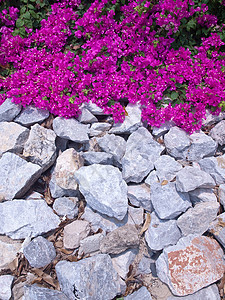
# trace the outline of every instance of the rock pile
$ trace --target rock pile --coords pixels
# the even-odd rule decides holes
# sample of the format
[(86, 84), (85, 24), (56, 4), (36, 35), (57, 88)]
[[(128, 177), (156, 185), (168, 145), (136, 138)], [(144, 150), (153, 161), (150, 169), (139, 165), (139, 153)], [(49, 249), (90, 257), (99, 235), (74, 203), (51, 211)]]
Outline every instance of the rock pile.
[(101, 109), (90, 103), (84, 107), (78, 120), (56, 117), (51, 125), (49, 114), (33, 107), (23, 108), (14, 104), (8, 99), (0, 108), (0, 202), (0, 300), (41, 300), (48, 299), (77, 300), (110, 300), (120, 298), (128, 300), (164, 300), (187, 299), (192, 300), (203, 299), (218, 300), (223, 296), (225, 264), (224, 257), (225, 233), (225, 153), (224, 144), (225, 116), (214, 118), (210, 114), (205, 122), (205, 130), (189, 135), (171, 123), (167, 123), (160, 128), (147, 128), (141, 121), (140, 107), (128, 104), (127, 109), (128, 115), (123, 124), (113, 124), (111, 117), (103, 115)]

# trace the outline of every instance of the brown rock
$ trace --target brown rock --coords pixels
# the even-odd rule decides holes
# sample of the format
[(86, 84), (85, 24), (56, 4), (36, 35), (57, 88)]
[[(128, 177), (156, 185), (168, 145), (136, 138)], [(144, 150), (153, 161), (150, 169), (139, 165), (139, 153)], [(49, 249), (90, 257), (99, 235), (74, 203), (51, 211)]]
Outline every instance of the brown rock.
[(63, 239), (64, 247), (68, 249), (74, 249), (78, 247), (79, 247), (80, 243), (81, 240), (88, 236), (88, 235), (90, 231), (90, 227), (89, 222), (81, 220), (77, 220), (65, 226), (64, 231), (64, 237)]

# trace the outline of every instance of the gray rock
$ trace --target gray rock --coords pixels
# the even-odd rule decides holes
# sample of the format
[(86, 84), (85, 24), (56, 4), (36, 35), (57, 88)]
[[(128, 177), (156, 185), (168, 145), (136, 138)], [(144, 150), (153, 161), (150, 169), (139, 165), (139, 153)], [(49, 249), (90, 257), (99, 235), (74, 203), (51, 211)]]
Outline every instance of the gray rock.
[(102, 253), (117, 254), (121, 253), (126, 250), (130, 248), (138, 248), (139, 244), (139, 239), (138, 232), (135, 226), (136, 225), (128, 225), (128, 224), (114, 230), (107, 235), (103, 238), (100, 245), (100, 249)]
[(145, 255), (144, 254), (140, 261), (138, 265), (138, 268), (136, 274), (139, 275), (150, 274), (151, 272), (151, 264), (155, 263), (155, 261), (149, 257)]
[(0, 144), (0, 153), (4, 153), (8, 151), (16, 153), (21, 153), (23, 150), (24, 145), (29, 135), (29, 130), (26, 128), (16, 123), (12, 122), (0, 122), (0, 137), (1, 135)]
[(191, 144), (190, 139), (187, 133), (183, 130), (175, 126), (171, 128), (164, 138), (164, 142), (167, 150), (169, 154), (177, 159), (186, 159), (190, 145)]
[(124, 156), (122, 160), (122, 165), (123, 169), (122, 171), (123, 177), (126, 182), (134, 182), (138, 183), (142, 181), (150, 172), (154, 167), (153, 163), (158, 159), (161, 152), (163, 151), (164, 147), (155, 141), (149, 131), (145, 128), (141, 127), (129, 136), (126, 146), (126, 151)]
[(178, 216), (183, 212), (185, 212), (190, 206), (191, 208), (191, 202), (190, 202), (188, 193), (181, 193), (176, 190), (174, 182), (169, 182), (165, 185), (161, 185), (160, 183), (155, 183), (155, 184), (151, 186), (151, 193), (150, 195), (152, 204), (158, 216), (162, 219), (172, 219)]
[(81, 110), (81, 114), (78, 117), (79, 122), (86, 124), (97, 122), (98, 122), (98, 120), (87, 108), (83, 107)]
[(217, 198), (213, 191), (213, 189), (209, 189), (199, 188), (189, 192), (190, 199), (193, 204), (200, 202), (206, 202), (210, 201), (215, 202), (217, 201)]
[(157, 127), (153, 126), (152, 129), (152, 135), (156, 137), (157, 138), (164, 135), (165, 134), (175, 125), (174, 123), (170, 121), (167, 121), (159, 127)]
[(24, 296), (23, 300), (69, 300), (69, 298), (63, 293), (59, 291), (41, 287), (35, 285), (29, 286), (25, 285), (24, 288)]
[(225, 212), (217, 216), (216, 220), (215, 220), (210, 224), (209, 229), (210, 233), (212, 233), (216, 240), (218, 240), (225, 249), (225, 216)]
[(36, 123), (41, 123), (46, 119), (49, 117), (49, 111), (38, 108), (34, 106), (27, 106), (23, 108), (22, 109), (22, 110), (18, 116), (14, 119), (14, 122), (16, 122), (24, 126), (28, 127), (35, 124)]
[(105, 152), (86, 152), (82, 154), (82, 156), (84, 159), (85, 164), (90, 165), (95, 164), (112, 165), (114, 161), (113, 159), (113, 155)]
[(191, 295), (183, 296), (185, 297), (171, 296), (166, 299), (168, 300), (205, 300), (220, 300), (221, 298), (219, 294), (218, 288), (216, 284), (213, 284), (208, 287), (204, 288), (197, 292)]
[(145, 286), (142, 286), (140, 289), (129, 295), (125, 297), (124, 296), (124, 300), (152, 300), (151, 294), (149, 292)]
[(219, 210), (219, 206), (220, 206), (218, 202), (203, 202), (195, 205), (195, 207), (193, 208), (188, 209), (185, 213), (180, 216), (177, 221), (177, 224), (181, 231), (184, 236), (191, 234), (196, 234), (201, 235), (207, 231), (209, 227), (209, 225), (216, 217)]
[(122, 220), (126, 214), (128, 202), (127, 197), (127, 186), (125, 182), (122, 178), (121, 172), (116, 168), (112, 166), (106, 166), (98, 164), (95, 164), (90, 166), (82, 167), (79, 170), (75, 172), (75, 178), (79, 184), (79, 188), (80, 192), (84, 195), (86, 202), (94, 209), (98, 211), (111, 217), (114, 217), (120, 220)]
[(64, 229), (63, 243), (65, 248), (70, 249), (74, 249), (78, 247), (79, 247), (80, 243), (81, 240), (88, 236), (88, 235), (90, 231), (90, 226), (89, 222), (82, 220), (76, 220), (71, 223), (65, 226)]
[(158, 172), (155, 170), (154, 170), (151, 172), (150, 173), (145, 180), (145, 183), (149, 186), (150, 186), (155, 183), (157, 182), (161, 182), (159, 181)]
[(41, 173), (41, 167), (35, 164), (29, 163), (20, 157), (15, 154), (7, 152), (1, 157), (0, 162), (0, 198), (7, 200), (10, 200), (16, 197), (20, 197), (24, 195), (29, 189), (32, 184), (37, 180)]
[(91, 101), (90, 101), (86, 104), (85, 105), (85, 106), (92, 114), (97, 115), (103, 115), (105, 114), (102, 108), (101, 108)]
[(34, 124), (31, 128), (29, 137), (24, 146), (23, 156), (24, 155), (30, 161), (41, 166), (42, 168), (42, 172), (43, 172), (49, 168), (50, 166), (54, 164), (56, 157), (56, 149), (55, 142), (56, 136), (53, 130), (47, 129), (43, 127), (38, 124)]
[(31, 266), (32, 267), (37, 268), (41, 268), (47, 265), (53, 261), (56, 256), (56, 252), (52, 242), (50, 242), (46, 239), (41, 236), (37, 236), (39, 237), (34, 238), (28, 245), (24, 247), (23, 252), (25, 257), (28, 261)]
[(111, 124), (107, 123), (96, 123), (92, 124), (92, 125), (90, 129), (90, 136), (97, 136), (101, 134), (106, 131), (107, 131), (111, 128)]
[(3, 237), (0, 237), (0, 270), (7, 269), (8, 269), (8, 264), (9, 264), (17, 257), (17, 253), (21, 251), (20, 250), (22, 245), (23, 244), (17, 241), (14, 241), (11, 239), (5, 236), (1, 236)]
[(140, 184), (138, 185), (132, 185), (128, 186), (128, 198), (130, 201), (130, 203), (136, 206), (140, 207), (140, 206), (149, 211), (152, 211), (152, 206), (150, 198), (150, 189), (147, 184)]
[(191, 145), (188, 151), (187, 158), (187, 160), (192, 161), (198, 161), (203, 158), (205, 157), (212, 156), (215, 154), (217, 147), (217, 142), (215, 142), (212, 138), (201, 131), (200, 132), (192, 133), (194, 134), (190, 135)]
[(221, 155), (223, 156), (204, 158), (198, 162), (202, 170), (206, 172), (212, 176), (218, 186), (219, 185), (225, 182), (225, 155)]
[(136, 225), (142, 225), (142, 224), (144, 220), (144, 209), (142, 208), (136, 208), (129, 206), (128, 207), (128, 217), (127, 224)]
[(220, 203), (220, 205), (221, 203), (224, 209), (225, 207), (225, 184), (221, 184), (218, 189), (218, 195)]
[(225, 120), (220, 121), (218, 124), (217, 123), (215, 127), (210, 130), (210, 135), (218, 144), (222, 146), (223, 145), (225, 144)]
[(32, 193), (24, 199), (29, 200), (40, 200), (44, 199), (44, 196), (41, 194), (37, 192), (32, 192)]
[(58, 117), (54, 119), (53, 124), (53, 130), (55, 131), (56, 135), (62, 138), (70, 140), (79, 143), (84, 143), (88, 142), (89, 138), (88, 136), (89, 130), (90, 125), (88, 125), (80, 124), (77, 120), (73, 119), (67, 119), (59, 117)]
[(70, 300), (82, 299), (91, 300), (110, 300), (120, 293), (119, 277), (115, 270), (114, 270), (110, 256), (106, 254), (99, 254), (92, 257), (86, 258), (76, 262), (61, 261), (57, 264), (55, 268), (62, 292), (66, 294)]
[(163, 249), (168, 246), (176, 244), (179, 239), (180, 239), (181, 235), (181, 233), (178, 227), (177, 228), (176, 220), (163, 220), (159, 219), (155, 213), (154, 211), (151, 215), (151, 222), (148, 229), (145, 233), (145, 238), (147, 243), (151, 250), (158, 251)]
[(179, 171), (182, 169), (182, 165), (175, 160), (175, 159), (168, 155), (162, 155), (155, 161), (154, 165), (156, 169), (157, 175), (161, 183), (164, 180), (169, 180), (167, 181), (173, 180), (177, 173)]
[(136, 104), (132, 104), (130, 103), (126, 106), (126, 110), (128, 114), (125, 118), (124, 122), (122, 123), (117, 123), (113, 125), (109, 132), (111, 133), (118, 134), (129, 134), (133, 132), (142, 125), (141, 118), (141, 109), (140, 105)]
[(176, 178), (176, 187), (178, 191), (183, 192), (187, 192), (195, 190), (197, 188), (211, 188), (215, 187), (215, 182), (213, 178), (207, 173), (197, 168), (187, 166), (177, 173)]
[(78, 257), (84, 256), (92, 254), (96, 254), (96, 252), (99, 252), (100, 248), (100, 243), (104, 236), (102, 233), (97, 233), (99, 234), (96, 234), (89, 236), (85, 238), (80, 241), (80, 245), (78, 253)]
[(11, 121), (20, 113), (22, 106), (17, 104), (13, 103), (10, 98), (7, 98), (0, 106), (0, 122), (6, 121), (9, 122)]
[(48, 207), (45, 200), (15, 200), (11, 201), (0, 203), (0, 234), (4, 234), (14, 239), (23, 239), (27, 237), (35, 237), (42, 234), (54, 229), (59, 225), (60, 221), (59, 217), (53, 213), (52, 208)]
[(206, 110), (206, 115), (205, 119), (202, 119), (202, 121), (203, 127), (212, 125), (213, 124), (217, 123), (224, 119), (225, 119), (225, 113), (223, 112), (222, 112), (218, 115), (213, 115), (210, 110)]
[(3, 300), (10, 300), (11, 298), (11, 293), (12, 295), (11, 289), (12, 283), (14, 279), (14, 277), (10, 275), (4, 275), (0, 276), (0, 288), (1, 286), (0, 293), (0, 299)]
[(55, 200), (53, 204), (53, 208), (58, 215), (61, 216), (65, 216), (69, 219), (72, 219), (78, 215), (78, 198), (74, 197), (62, 197), (55, 199)]

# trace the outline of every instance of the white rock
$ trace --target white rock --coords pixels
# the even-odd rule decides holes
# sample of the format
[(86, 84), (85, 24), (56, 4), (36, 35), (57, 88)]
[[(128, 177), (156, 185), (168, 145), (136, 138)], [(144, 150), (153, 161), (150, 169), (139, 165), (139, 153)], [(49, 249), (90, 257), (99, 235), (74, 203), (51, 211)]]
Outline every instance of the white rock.
[(78, 254), (79, 257), (88, 255), (89, 254), (95, 254), (99, 252), (100, 248), (100, 243), (104, 236), (105, 235), (101, 233), (97, 233), (99, 234), (92, 235), (85, 238), (80, 241), (80, 246)]
[(210, 134), (211, 137), (217, 142), (218, 142), (218, 144), (222, 146), (223, 145), (225, 144), (225, 120), (220, 121), (218, 124), (217, 123), (215, 127), (211, 129)]
[(74, 197), (62, 197), (55, 199), (55, 200), (53, 204), (53, 208), (58, 215), (61, 216), (65, 216), (69, 219), (73, 219), (74, 217), (78, 215), (78, 198)]
[(86, 124), (91, 123), (98, 122), (98, 120), (87, 108), (83, 107), (82, 109), (81, 107), (81, 113), (78, 117), (79, 122)]
[(152, 300), (151, 294), (149, 292), (145, 286), (142, 286), (140, 289), (129, 295), (125, 297), (124, 296), (124, 300)]
[(112, 262), (114, 268), (117, 272), (121, 278), (125, 280), (127, 278), (127, 274), (129, 271), (129, 267), (132, 263), (136, 256), (138, 252), (138, 249), (130, 249), (132, 250), (127, 250), (124, 252), (120, 254), (111, 256)]
[(150, 198), (150, 189), (147, 184), (140, 184), (138, 185), (132, 185), (128, 186), (128, 198), (133, 205), (140, 207), (140, 206), (149, 211), (152, 211), (152, 206)]
[(95, 123), (91, 125), (90, 132), (90, 136), (98, 136), (98, 135), (103, 133), (103, 132), (107, 131), (111, 128), (111, 124), (102, 122), (103, 123)]
[(11, 121), (20, 113), (22, 106), (14, 103), (11, 100), (11, 98), (7, 98), (0, 106), (0, 122), (6, 121), (10, 122)]
[(90, 227), (89, 222), (81, 220), (76, 220), (71, 223), (65, 226), (64, 229), (64, 235), (63, 239), (64, 247), (68, 249), (74, 249), (78, 247), (79, 247), (80, 243), (81, 240), (88, 236), (88, 235), (90, 231)]
[(225, 184), (221, 184), (218, 189), (218, 195), (220, 203), (225, 209)]
[(219, 185), (225, 182), (225, 155), (221, 155), (223, 156), (214, 157), (204, 158), (199, 161), (199, 164), (202, 170), (206, 172), (212, 176), (218, 186)]
[(214, 192), (213, 193), (213, 189), (198, 188), (194, 190), (189, 192), (190, 199), (193, 204), (200, 202), (206, 202), (210, 201), (215, 202), (217, 201), (217, 198)]
[(15, 241), (14, 241), (7, 237), (0, 237), (0, 270), (9, 268), (8, 267), (8, 264), (12, 262), (16, 257), (18, 252), (20, 252), (21, 247), (22, 243)]
[(24, 107), (23, 107), (21, 112), (20, 113), (14, 120), (14, 122), (16, 122), (24, 126), (28, 127), (35, 124), (36, 123), (41, 123), (50, 116), (48, 110), (43, 110), (31, 105), (28, 106)]
[(11, 298), (11, 293), (12, 295), (11, 289), (12, 283), (14, 279), (14, 277), (10, 275), (3, 275), (1, 276), (0, 277), (0, 299), (3, 300), (10, 300)]
[(175, 160), (175, 159), (168, 155), (162, 155), (155, 161), (154, 165), (156, 169), (157, 175), (161, 183), (164, 180), (169, 180), (167, 181), (173, 180), (177, 173), (179, 171), (182, 169), (182, 165)]

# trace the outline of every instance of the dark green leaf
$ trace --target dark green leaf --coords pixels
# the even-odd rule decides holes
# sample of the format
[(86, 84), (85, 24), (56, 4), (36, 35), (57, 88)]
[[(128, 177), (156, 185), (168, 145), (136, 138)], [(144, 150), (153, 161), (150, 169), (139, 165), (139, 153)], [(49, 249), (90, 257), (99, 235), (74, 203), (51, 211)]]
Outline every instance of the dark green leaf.
[(22, 19), (18, 18), (16, 21), (16, 27), (18, 28), (23, 26), (24, 25), (24, 21)]
[(170, 96), (171, 99), (174, 100), (178, 98), (178, 93), (174, 91), (173, 91)]

